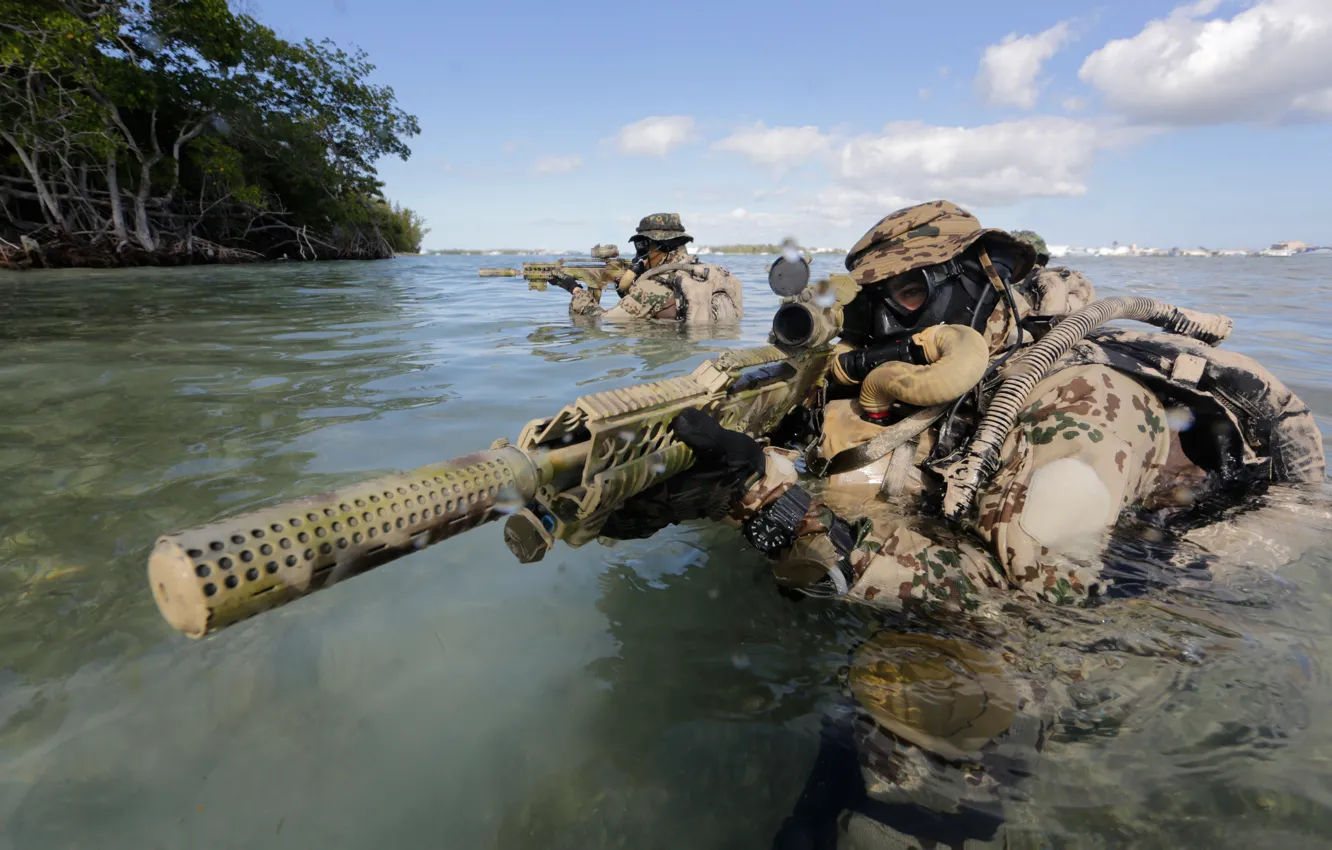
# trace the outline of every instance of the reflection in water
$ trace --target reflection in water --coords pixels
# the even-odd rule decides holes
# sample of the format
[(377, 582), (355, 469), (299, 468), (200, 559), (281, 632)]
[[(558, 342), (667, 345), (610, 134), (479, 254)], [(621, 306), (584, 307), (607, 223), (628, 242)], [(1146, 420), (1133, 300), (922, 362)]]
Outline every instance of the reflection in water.
[(653, 539), (651, 551), (620, 543), (607, 551), (610, 567), (601, 577), (597, 608), (606, 618), (616, 649), (589, 666), (609, 690), (590, 721), (599, 734), (591, 747), (505, 816), (493, 847), (514, 847), (541, 835), (547, 848), (622, 847), (764, 847), (796, 797), (814, 751), (811, 737), (791, 731), (816, 729), (820, 706), (837, 700), (838, 668), (846, 664), (846, 651), (868, 627), (859, 610), (811, 599), (796, 604), (778, 595), (763, 560), (729, 529), (700, 525), (668, 529)]
[[(763, 344), (775, 299), (763, 286), (764, 257), (727, 261), (747, 283), (745, 319), (737, 329), (575, 325), (560, 298), (497, 286), (478, 299), (475, 258), (420, 258), (377, 263), (35, 274), (0, 277), (0, 705), (0, 847), (440, 847), (765, 847), (803, 788), (824, 718), (845, 701), (851, 653), (884, 627), (949, 635), (1000, 652), (1036, 694), (1045, 732), (1037, 767), (1004, 802), (1012, 837), (1072, 845), (1309, 846), (1332, 838), (1332, 789), (1325, 780), (1332, 735), (1314, 720), (1332, 708), (1332, 688), (1321, 661), (1332, 650), (1327, 499), (1270, 491), (1263, 510), (1236, 512), (1221, 536), (1174, 536), (1126, 524), (1107, 560), (1143, 592), (1080, 611), (1005, 606), (974, 622), (882, 621), (822, 599), (793, 602), (776, 593), (761, 561), (731, 530), (694, 523), (643, 541), (557, 550), (537, 565), (516, 565), (491, 525), (203, 641), (187, 643), (161, 622), (142, 580), (155, 535), (385, 470), (407, 468), (481, 448), (583, 394), (685, 373), (719, 349)], [(1272, 365), (1328, 422), (1332, 401), (1327, 307), (1295, 287), (1267, 288), (1261, 315), (1248, 298), (1276, 266), (1256, 261), (1212, 262), (1087, 261), (1102, 294), (1137, 292), (1237, 317), (1233, 346)], [(1296, 258), (1281, 272), (1326, 282), (1328, 266)]]
[[(570, 324), (540, 326), (526, 337), (532, 353), (553, 362), (582, 361), (614, 355), (631, 355), (642, 361), (645, 371), (639, 371), (639, 377), (647, 381), (657, 378), (656, 370), (701, 355), (700, 360), (726, 349), (736, 347), (743, 334), (739, 326), (704, 327), (655, 323), (645, 323), (626, 328), (603, 327), (584, 317), (572, 317)], [(626, 370), (606, 377), (620, 378), (633, 372)]]

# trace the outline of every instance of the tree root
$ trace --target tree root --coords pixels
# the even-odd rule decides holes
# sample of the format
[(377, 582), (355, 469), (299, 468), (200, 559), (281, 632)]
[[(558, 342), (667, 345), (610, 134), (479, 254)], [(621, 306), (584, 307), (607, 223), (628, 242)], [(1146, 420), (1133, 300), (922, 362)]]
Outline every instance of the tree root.
[(262, 252), (240, 247), (222, 245), (196, 236), (185, 239), (160, 236), (156, 250), (147, 251), (132, 243), (120, 242), (104, 234), (84, 237), (46, 232), (24, 234), (17, 245), (0, 235), (0, 268), (12, 270), (70, 268), (99, 268), (253, 263), (279, 260), (383, 259), (392, 257), (393, 253), (384, 244), (376, 245), (368, 241), (351, 247), (336, 246), (312, 236), (303, 228), (291, 228), (296, 231), (294, 240), (273, 245)]

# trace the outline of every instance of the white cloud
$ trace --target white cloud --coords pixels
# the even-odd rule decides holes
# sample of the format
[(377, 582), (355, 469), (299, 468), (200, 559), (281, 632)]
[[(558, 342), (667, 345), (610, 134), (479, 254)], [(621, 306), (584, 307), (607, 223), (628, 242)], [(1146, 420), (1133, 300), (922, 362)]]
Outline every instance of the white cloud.
[(977, 92), (986, 104), (993, 106), (1010, 106), (1028, 109), (1035, 108), (1039, 95), (1040, 87), (1037, 78), (1044, 64), (1070, 41), (1070, 30), (1067, 22), (1061, 22), (1036, 35), (1020, 36), (1010, 33), (1000, 42), (987, 47), (982, 58), (975, 82)]
[(1086, 193), (1086, 180), (1097, 149), (1128, 144), (1149, 130), (1129, 131), (1113, 123), (1056, 117), (1036, 117), (968, 128), (932, 126), (917, 122), (890, 123), (881, 134), (856, 137), (840, 148), (835, 157), (835, 172), (847, 185), (920, 198), (941, 197), (982, 206), (1007, 204), (1026, 198), (1049, 196), (1079, 196)]
[(546, 156), (538, 158), (533, 165), (534, 172), (538, 174), (561, 174), (575, 171), (582, 166), (582, 158), (576, 154), (569, 156)]
[(1260, 0), (1230, 18), (1202, 19), (1216, 10), (1220, 0), (1205, 0), (1178, 8), (1167, 17), (1149, 22), (1137, 36), (1111, 41), (1084, 60), (1079, 77), (1102, 92), (1108, 105), (1136, 119), (1181, 124), (1282, 120), (1302, 112), (1325, 113), (1332, 84), (1332, 0)]
[[(1126, 124), (1119, 120), (1044, 116), (970, 127), (933, 126), (919, 122), (891, 122), (882, 131), (835, 142), (835, 135), (812, 128), (805, 136), (822, 138), (828, 150), (818, 159), (829, 167), (829, 184), (806, 191), (752, 192), (753, 207), (690, 214), (710, 242), (776, 239), (779, 232), (795, 234), (806, 241), (828, 239), (839, 244), (854, 240), (864, 228), (893, 210), (928, 200), (945, 197), (973, 210), (1005, 206), (1030, 198), (1085, 195), (1094, 161), (1103, 150), (1129, 145), (1159, 130)], [(783, 158), (772, 154), (772, 162)]]
[(800, 213), (819, 217), (839, 228), (855, 226), (864, 227), (894, 210), (916, 203), (917, 199), (909, 199), (889, 191), (878, 191), (840, 187), (833, 187), (819, 192), (802, 206)]
[(732, 241), (776, 241), (801, 224), (801, 216), (793, 211), (774, 212), (754, 211), (743, 208), (735, 208), (723, 213), (691, 212), (685, 215), (692, 233), (706, 233), (705, 238), (714, 244)]
[(697, 138), (694, 119), (690, 116), (650, 116), (622, 127), (611, 141), (622, 155), (664, 156), (679, 147)]
[(753, 222), (761, 226), (773, 226), (785, 224), (790, 220), (790, 214), (755, 211), (750, 211), (743, 208), (736, 208), (726, 214), (725, 218), (735, 221)]
[(838, 244), (845, 248), (854, 242), (862, 230), (889, 212), (915, 202), (891, 193), (836, 187), (816, 192), (801, 194), (788, 199), (776, 210), (757, 210), (740, 207), (721, 212), (689, 212), (686, 217), (692, 230), (708, 243), (715, 244), (730, 242), (777, 242), (789, 235), (805, 246)]
[(1086, 108), (1088, 104), (1085, 98), (1073, 96), (1065, 98), (1062, 103), (1064, 109), (1071, 111), (1080, 111)]
[(739, 131), (713, 144), (712, 149), (741, 154), (757, 164), (782, 169), (797, 165), (827, 150), (829, 139), (815, 126), (767, 128), (761, 121), (751, 128)]
[(1298, 96), (1293, 103), (1295, 108), (1305, 112), (1332, 116), (1332, 87), (1322, 91)]

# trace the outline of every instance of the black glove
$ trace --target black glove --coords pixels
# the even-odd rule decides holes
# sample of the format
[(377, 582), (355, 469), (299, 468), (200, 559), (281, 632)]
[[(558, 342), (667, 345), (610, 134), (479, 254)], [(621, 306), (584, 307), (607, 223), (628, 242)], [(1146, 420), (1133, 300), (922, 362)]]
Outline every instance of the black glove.
[(668, 525), (699, 518), (721, 519), (741, 496), (751, 479), (766, 470), (766, 459), (761, 446), (745, 434), (725, 429), (710, 416), (696, 409), (687, 409), (676, 416), (671, 425), (676, 437), (695, 453), (695, 463), (690, 469), (629, 499), (609, 517), (602, 530), (602, 535), (614, 539), (647, 538)]
[(580, 281), (574, 278), (562, 275), (556, 274), (552, 275), (549, 282), (563, 289), (571, 294), (581, 288), (584, 288)]
[(675, 416), (671, 426), (677, 438), (696, 454), (695, 468), (701, 464), (707, 467), (727, 467), (739, 473), (762, 474), (766, 467), (766, 461), (761, 445), (752, 438), (740, 432), (725, 429), (709, 415), (697, 409), (690, 408)]
[(877, 341), (866, 347), (842, 354), (838, 359), (842, 370), (856, 382), (863, 381), (875, 367), (887, 362), (904, 361), (920, 365), (928, 364), (922, 349), (911, 340), (912, 331), (907, 331), (886, 340)]

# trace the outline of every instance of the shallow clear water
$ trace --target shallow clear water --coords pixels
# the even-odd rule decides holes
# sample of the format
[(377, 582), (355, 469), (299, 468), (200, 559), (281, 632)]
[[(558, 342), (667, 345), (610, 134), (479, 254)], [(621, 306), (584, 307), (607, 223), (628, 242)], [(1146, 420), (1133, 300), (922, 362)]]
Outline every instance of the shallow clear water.
[[(530, 292), (521, 280), (476, 278), (475, 268), (522, 258), (432, 257), (373, 263), (8, 274), (0, 286), (0, 848), (765, 847), (800, 790), (816, 749), (820, 714), (838, 699), (848, 650), (880, 626), (861, 610), (815, 600), (794, 604), (776, 594), (760, 559), (725, 528), (677, 526), (648, 541), (557, 550), (537, 565), (516, 564), (495, 523), (197, 643), (174, 634), (157, 613), (144, 579), (147, 554), (156, 535), (392, 469), (408, 468), (478, 449), (582, 394), (687, 372), (712, 351), (762, 343), (776, 298), (765, 289), (763, 256), (724, 258), (747, 285), (743, 326), (686, 336), (672, 329), (600, 329), (571, 323), (562, 291)], [(1081, 846), (1305, 847), (1332, 841), (1332, 731), (1318, 721), (1332, 708), (1331, 531), (1304, 513), (1263, 526), (1275, 538), (1312, 537), (1308, 553), (1274, 570), (1240, 556), (1210, 582), (1188, 582), (1170, 598), (1198, 615), (1188, 621), (1137, 600), (1077, 615), (1038, 613), (1011, 638), (1028, 668), (1056, 676), (1049, 740), (1012, 818), (1026, 832)], [(1332, 261), (1314, 258), (1077, 260), (1102, 295), (1136, 292), (1235, 317), (1229, 346), (1259, 357), (1332, 426)]]

